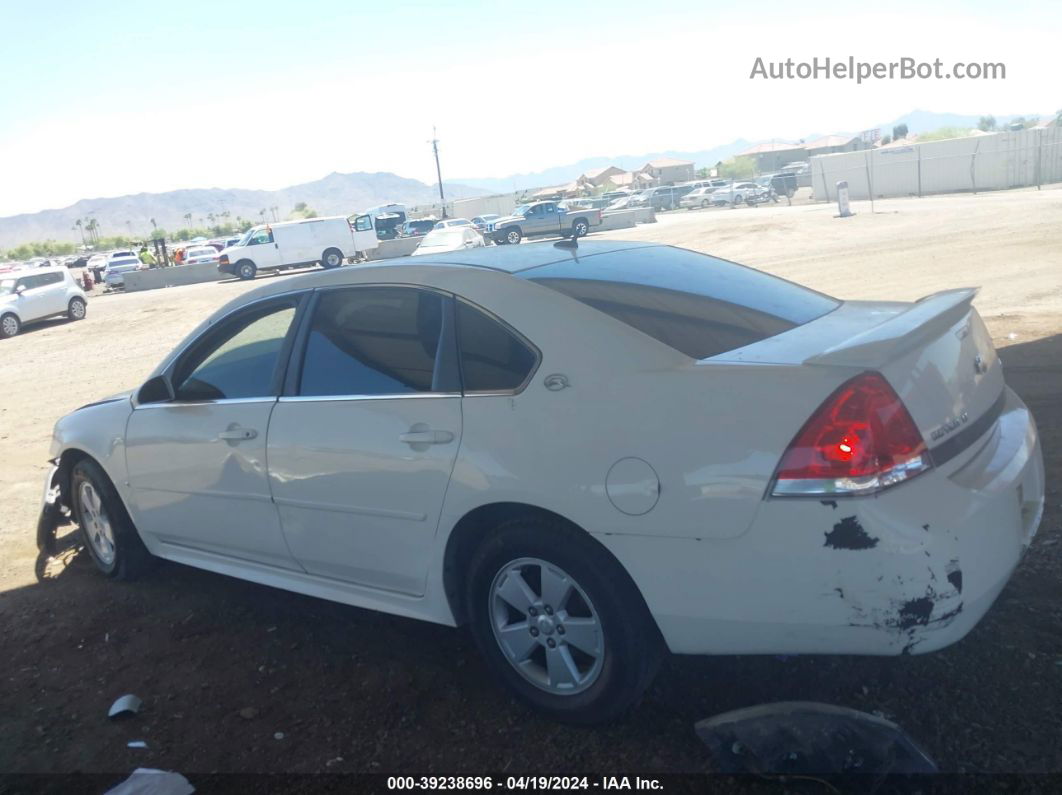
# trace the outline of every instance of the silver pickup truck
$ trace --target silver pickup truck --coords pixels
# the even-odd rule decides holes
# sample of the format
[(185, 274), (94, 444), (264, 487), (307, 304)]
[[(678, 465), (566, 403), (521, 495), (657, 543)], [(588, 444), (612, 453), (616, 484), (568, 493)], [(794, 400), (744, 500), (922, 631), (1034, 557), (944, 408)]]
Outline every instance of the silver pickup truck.
[(519, 244), (524, 237), (551, 235), (565, 237), (582, 237), (589, 233), (591, 227), (601, 225), (601, 210), (597, 209), (566, 210), (553, 201), (544, 201), (519, 206), (515, 208), (511, 215), (496, 219), (487, 226), (486, 235), (499, 244)]

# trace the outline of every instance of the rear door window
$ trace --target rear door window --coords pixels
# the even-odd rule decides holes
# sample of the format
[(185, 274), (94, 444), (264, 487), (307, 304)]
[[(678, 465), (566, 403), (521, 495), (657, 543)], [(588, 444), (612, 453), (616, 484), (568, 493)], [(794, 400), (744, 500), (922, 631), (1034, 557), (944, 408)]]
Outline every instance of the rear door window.
[(707, 358), (771, 337), (829, 313), (840, 304), (835, 299), (765, 273), (738, 264), (678, 248), (661, 246), (594, 255), (523, 270), (516, 275), (564, 294), (606, 314), (695, 359)]
[(305, 396), (379, 396), (432, 392), (435, 381), (436, 357), (441, 335), (443, 299), (439, 293), (410, 287), (374, 287), (331, 290), (322, 294), (315, 310), (303, 360), (299, 394)]

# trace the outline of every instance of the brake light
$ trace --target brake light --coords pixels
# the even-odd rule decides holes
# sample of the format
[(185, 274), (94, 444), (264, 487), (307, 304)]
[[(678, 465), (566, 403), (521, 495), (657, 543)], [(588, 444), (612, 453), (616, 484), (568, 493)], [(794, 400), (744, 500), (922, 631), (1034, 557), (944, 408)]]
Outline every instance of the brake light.
[(866, 372), (841, 385), (814, 413), (788, 447), (779, 464), (772, 492), (772, 496), (835, 495), (863, 495), (873, 493), (909, 479), (930, 468), (932, 463), (924, 441), (902, 401), (884, 378), (876, 372)]

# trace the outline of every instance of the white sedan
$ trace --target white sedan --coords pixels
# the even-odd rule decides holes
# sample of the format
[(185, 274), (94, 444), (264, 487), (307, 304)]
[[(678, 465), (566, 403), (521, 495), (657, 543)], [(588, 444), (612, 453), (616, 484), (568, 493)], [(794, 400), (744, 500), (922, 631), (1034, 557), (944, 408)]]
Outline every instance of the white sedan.
[(892, 655), (937, 650), (967, 635), (999, 594), (1036, 533), (1044, 502), (1043, 464), (1035, 422), (1010, 388), (969, 289), (944, 291), (914, 303), (842, 301), (727, 261), (668, 246), (598, 241), (477, 249), (326, 271), (265, 285), (234, 300), (203, 322), (134, 390), (78, 409), (57, 422), (37, 541), (46, 550), (68, 508), (99, 571), (115, 579), (135, 578), (158, 557), (338, 602), (450, 625), (467, 624), (493, 672), (525, 701), (565, 721), (594, 722), (616, 717), (639, 699), (665, 652), (701, 654), (828, 653)]
[(483, 235), (471, 226), (458, 226), (439, 229), (434, 229), (425, 236), (411, 256), (422, 256), (479, 247), (486, 245)]
[(208, 263), (217, 263), (219, 259), (219, 253), (217, 249), (212, 246), (200, 246), (190, 247), (186, 250), (183, 265), (190, 265)]

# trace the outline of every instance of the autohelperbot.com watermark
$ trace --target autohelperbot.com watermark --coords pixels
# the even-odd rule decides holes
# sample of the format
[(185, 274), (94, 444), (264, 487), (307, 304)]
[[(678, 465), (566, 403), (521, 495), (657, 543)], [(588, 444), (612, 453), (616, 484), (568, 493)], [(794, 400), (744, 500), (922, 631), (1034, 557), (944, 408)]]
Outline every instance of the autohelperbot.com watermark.
[(893, 61), (861, 61), (852, 56), (845, 58), (815, 57), (809, 60), (767, 60), (758, 56), (752, 65), (750, 79), (778, 80), (853, 80), (858, 84), (873, 80), (929, 80), (933, 79), (986, 80), (1006, 80), (1006, 63), (977, 61), (945, 63), (942, 59), (922, 60), (911, 57), (902, 57)]

